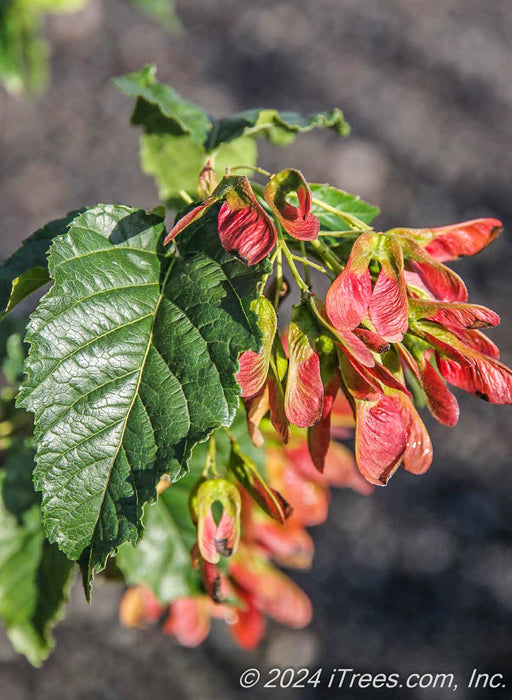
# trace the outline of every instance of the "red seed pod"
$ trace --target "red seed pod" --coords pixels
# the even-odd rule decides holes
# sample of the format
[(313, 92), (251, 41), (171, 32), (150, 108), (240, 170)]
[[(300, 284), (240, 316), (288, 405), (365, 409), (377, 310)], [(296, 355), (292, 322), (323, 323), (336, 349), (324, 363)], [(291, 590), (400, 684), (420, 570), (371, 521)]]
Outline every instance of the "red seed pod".
[(243, 352), (239, 359), (240, 368), (236, 376), (237, 380), (241, 387), (241, 393), (244, 398), (251, 398), (260, 393), (267, 379), (272, 350), (277, 328), (277, 317), (274, 307), (266, 297), (261, 296), (253, 303), (252, 308), (258, 319), (258, 326), (262, 335), (262, 349), (257, 353), (251, 350)]
[[(311, 191), (304, 177), (300, 171), (293, 169), (286, 169), (272, 176), (264, 191), (264, 197), (285, 231), (298, 240), (309, 241), (317, 238), (320, 227), (319, 219), (311, 211)], [(295, 193), (298, 201), (298, 206), (292, 205), (287, 198), (291, 193)]]
[(282, 496), (268, 485), (258, 471), (254, 463), (246, 455), (242, 454), (237, 444), (233, 442), (232, 446), (229, 464), (229, 469), (248, 493), (266, 513), (277, 520), (282, 523), (291, 515), (292, 509)]
[[(234, 484), (224, 479), (215, 478), (201, 482), (197, 492), (197, 539), (200, 552), (203, 559), (212, 564), (217, 564), (221, 556), (230, 557), (237, 548), (240, 536), (240, 524), (241, 502), (240, 493)], [(222, 513), (218, 522), (215, 518), (212, 506), (217, 502), (222, 505)]]
[(299, 427), (310, 427), (319, 421), (322, 417), (324, 398), (324, 388), (321, 376), (319, 355), (316, 349), (315, 341), (319, 334), (307, 305), (303, 303), (294, 308), (288, 331), (288, 342), (289, 364), (286, 381), (285, 400), (285, 410), (286, 416), (291, 423)]

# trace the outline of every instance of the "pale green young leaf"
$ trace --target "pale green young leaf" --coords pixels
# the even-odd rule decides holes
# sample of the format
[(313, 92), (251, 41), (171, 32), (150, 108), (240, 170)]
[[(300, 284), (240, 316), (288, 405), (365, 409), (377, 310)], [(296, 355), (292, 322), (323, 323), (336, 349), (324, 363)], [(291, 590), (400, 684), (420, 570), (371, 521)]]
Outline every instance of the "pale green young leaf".
[(221, 144), (218, 149), (207, 157), (203, 147), (195, 142), (190, 135), (177, 135), (152, 133), (141, 135), (140, 151), (141, 167), (144, 173), (154, 176), (158, 189), (160, 199), (170, 206), (183, 207), (183, 200), (180, 196), (180, 192), (185, 192), (193, 198), (197, 198), (197, 185), (200, 174), (208, 157), (212, 161), (219, 180), (223, 177), (226, 168), (240, 164), (252, 166), (257, 162), (257, 146), (252, 138), (240, 138), (225, 144)]
[(156, 21), (168, 32), (173, 33), (180, 29), (180, 22), (175, 12), (173, 0), (129, 0), (130, 3)]

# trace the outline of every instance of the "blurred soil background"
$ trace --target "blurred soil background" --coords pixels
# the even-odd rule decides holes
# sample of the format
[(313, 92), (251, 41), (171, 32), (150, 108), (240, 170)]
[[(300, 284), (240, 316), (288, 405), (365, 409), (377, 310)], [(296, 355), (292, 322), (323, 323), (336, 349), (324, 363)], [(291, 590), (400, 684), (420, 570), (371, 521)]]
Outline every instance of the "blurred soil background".
[[(178, 0), (176, 10), (184, 28), (172, 37), (118, 0), (94, 0), (85, 11), (49, 22), (53, 75), (50, 91), (37, 103), (0, 95), (0, 258), (6, 258), (36, 227), (76, 207), (111, 201), (151, 208), (157, 204), (156, 188), (138, 168), (138, 133), (128, 124), (131, 105), (108, 80), (152, 61), (158, 65), (158, 77), (217, 116), (258, 105), (305, 112), (341, 106), (353, 128), (349, 141), (318, 132), (303, 136), (287, 151), (261, 144), (261, 163), (269, 168), (299, 167), (310, 181), (328, 181), (382, 206), (381, 227), (438, 225), (481, 216), (495, 216), (505, 221), (506, 234), (476, 258), (454, 264), (470, 288), (470, 299), (499, 311), (504, 324), (491, 335), (503, 349), (503, 360), (512, 363), (512, 178), (512, 6), (509, 0), (311, 0), (243, 2), (232, 0)], [(67, 619), (56, 629), (57, 649), (41, 671), (15, 655), (4, 637), (0, 637), (0, 700), (213, 698), (268, 697), (269, 690), (241, 691), (237, 680), (242, 669), (297, 666), (350, 668), (375, 673), (455, 673), (459, 690), (332, 691), (332, 697), (487, 698), (464, 688), (473, 668), (507, 674), (509, 689), (494, 691), (492, 697), (512, 697), (512, 432), (511, 411), (460, 395), (462, 416), (456, 429), (441, 428), (426, 416), (435, 446), (435, 464), (423, 478), (399, 472), (387, 488), (366, 499), (348, 491), (334, 493), (328, 523), (313, 530), (317, 550), (313, 571), (293, 575), (312, 598), (316, 616), (308, 629), (296, 633), (273, 625), (260, 650), (248, 654), (236, 649), (224, 627), (216, 626), (207, 642), (197, 650), (182, 649), (156, 629), (127, 631), (116, 623), (120, 587), (97, 582), (90, 608), (75, 587)], [(319, 698), (329, 693), (311, 688), (285, 691), (288, 698)]]

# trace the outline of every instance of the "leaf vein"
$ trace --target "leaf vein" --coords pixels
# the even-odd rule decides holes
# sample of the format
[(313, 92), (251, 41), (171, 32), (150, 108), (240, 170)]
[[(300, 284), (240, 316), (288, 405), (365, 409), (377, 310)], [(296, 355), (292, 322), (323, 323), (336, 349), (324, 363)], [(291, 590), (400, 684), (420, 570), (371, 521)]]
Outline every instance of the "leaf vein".
[(140, 370), (135, 369), (115, 377), (100, 385), (96, 386), (84, 394), (82, 394), (73, 402), (65, 407), (63, 411), (55, 418), (49, 426), (45, 426), (45, 432), (49, 432), (63, 416), (71, 410), (77, 403), (91, 395), (93, 393), (115, 382), (123, 379), (133, 374), (135, 374)]
[(115, 332), (153, 316), (153, 314), (151, 313), (140, 317), (138, 317), (128, 322), (118, 325), (99, 335), (95, 336), (85, 343), (80, 345), (64, 356), (59, 360), (39, 382), (38, 387), (40, 387), (56, 370), (59, 366), (85, 348)]
[(37, 332), (41, 333), (44, 329), (48, 325), (63, 315), (84, 302), (110, 292), (116, 292), (126, 290), (135, 287), (139, 288), (151, 286), (158, 286), (159, 282), (153, 282), (149, 283), (140, 283), (118, 287), (114, 287), (97, 291), (89, 295), (80, 298), (70, 306), (60, 311), (46, 320), (45, 323), (37, 327)]
[[(61, 459), (74, 449), (78, 448), (78, 447), (119, 424), (126, 418), (121, 418), (105, 426), (96, 432), (86, 436), (78, 442), (74, 444), (63, 452), (57, 453), (57, 459)], [(65, 487), (69, 482), (72, 478), (78, 474), (80, 470), (76, 471), (70, 478), (70, 479), (65, 482), (61, 488)], [(51, 468), (56, 462), (56, 460), (52, 461), (49, 461), (48, 466)]]
[(57, 263), (54, 272), (58, 268), (70, 262), (80, 260), (102, 253), (106, 253), (116, 251), (120, 249), (147, 254), (154, 258), (156, 252), (146, 249), (127, 246), (116, 246), (112, 245), (111, 247), (102, 248), (80, 255), (64, 258)]

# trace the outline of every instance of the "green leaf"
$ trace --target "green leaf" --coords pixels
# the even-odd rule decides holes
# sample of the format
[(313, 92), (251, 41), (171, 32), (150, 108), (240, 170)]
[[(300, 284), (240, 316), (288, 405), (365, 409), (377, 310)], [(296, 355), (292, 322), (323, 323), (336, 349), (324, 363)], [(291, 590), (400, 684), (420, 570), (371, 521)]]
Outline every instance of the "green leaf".
[(38, 496), (31, 485), (31, 475), (34, 462), (34, 450), (20, 444), (5, 465), (6, 471), (0, 473), (0, 487), (2, 494), (0, 501), (0, 615), (14, 648), (26, 656), (32, 664), (38, 666), (46, 659), (54, 645), (51, 629), (61, 617), (64, 605), (68, 597), (74, 566), (58, 549), (56, 545), (48, 543), (44, 537)]
[(193, 446), (217, 427), (232, 423), (239, 401), (239, 388), (235, 379), (240, 351), (259, 348), (259, 334), (249, 305), (256, 295), (256, 285), (266, 268), (262, 265), (249, 268), (221, 248), (217, 233), (215, 209), (203, 218), (201, 245), (177, 258), (163, 254), (160, 244), (165, 228), (159, 216), (121, 206), (99, 205), (75, 219), (66, 235), (55, 240), (50, 250), (49, 269), (55, 284), (31, 317), (26, 339), (32, 344), (26, 366), (28, 377), (20, 395), (20, 405), (35, 413), (35, 443), (38, 449), (35, 487), (43, 492), (43, 511), (47, 537), (73, 559), (80, 559), (88, 589), (94, 571), (104, 568), (107, 557), (125, 541), (136, 542), (140, 536), (143, 504), (155, 496), (156, 483), (163, 472), (177, 479), (184, 473)]
[[(150, 134), (142, 134), (140, 151), (141, 167), (144, 173), (154, 176), (158, 187), (160, 199), (170, 206), (180, 207), (184, 204), (179, 192), (184, 192), (197, 199), (197, 187), (198, 179), (207, 159), (204, 148), (195, 142), (190, 135)], [(257, 160), (257, 146), (252, 138), (240, 138), (227, 144), (223, 144), (211, 155), (218, 178), (222, 178), (227, 168), (238, 164), (255, 165)]]
[(197, 572), (191, 567), (190, 551), (195, 539), (195, 529), (188, 513), (188, 497), (191, 486), (197, 478), (197, 474), (189, 474), (161, 494), (157, 502), (146, 507), (144, 519), (144, 535), (136, 547), (126, 542), (119, 550), (115, 561), (129, 584), (138, 584), (148, 586), (162, 604), (166, 604), (177, 598), (191, 595), (199, 590), (200, 585)]
[[(144, 535), (136, 547), (127, 543), (120, 548), (115, 562), (123, 573), (128, 583), (148, 586), (162, 604), (167, 604), (180, 597), (193, 595), (201, 589), (200, 575), (191, 565), (190, 552), (196, 538), (196, 530), (192, 522), (188, 507), (188, 499), (191, 490), (200, 476), (204, 466), (208, 449), (207, 443), (201, 443), (194, 448), (189, 464), (190, 472), (178, 482), (172, 485), (159, 496), (157, 503), (148, 505), (145, 510), (144, 519)], [(240, 408), (231, 427), (231, 432), (239, 443), (244, 454), (250, 455), (262, 470), (264, 459), (264, 451), (254, 447), (249, 437), (246, 425), (245, 410)], [(216, 434), (216, 458), (217, 466), (221, 473), (226, 469), (230, 458), (231, 442), (223, 430), (218, 430)]]
[(200, 145), (203, 144), (211, 127), (211, 121), (207, 113), (193, 103), (183, 99), (178, 93), (169, 86), (159, 83), (156, 79), (156, 67), (152, 65), (147, 65), (139, 71), (114, 79), (114, 84), (126, 95), (137, 100), (131, 122), (136, 125), (143, 125), (147, 133), (157, 133), (190, 134), (193, 141)]
[(38, 91), (45, 87), (48, 77), (48, 67), (47, 48), (45, 42), (38, 38), (38, 34), (41, 28), (41, 20), (40, 13), (26, 7), (18, 0), (4, 0), (0, 5), (0, 79), (8, 93), (19, 94), (25, 91), (34, 92)]
[(174, 33), (180, 28), (180, 22), (174, 11), (174, 3), (170, 0), (130, 0), (131, 4), (158, 22), (166, 31)]
[(21, 0), (25, 6), (35, 10), (42, 11), (49, 13), (71, 13), (76, 12), (81, 9), (87, 4), (88, 0)]
[(292, 142), (298, 133), (307, 132), (315, 128), (328, 128), (343, 136), (349, 135), (349, 127), (339, 109), (302, 116), (296, 113), (257, 109), (245, 111), (223, 119), (214, 120), (196, 105), (183, 99), (171, 88), (158, 82), (155, 77), (156, 71), (155, 66), (147, 66), (138, 72), (114, 79), (114, 83), (126, 96), (137, 99), (131, 121), (145, 129), (141, 139), (141, 166), (144, 172), (155, 177), (161, 199), (171, 206), (176, 206), (181, 191), (195, 197), (198, 177), (207, 159), (213, 157), (218, 177), (222, 176), (226, 167), (238, 165), (255, 165), (257, 160), (256, 136), (264, 135), (275, 144), (285, 145)]
[(297, 133), (304, 133), (316, 128), (328, 128), (343, 136), (349, 135), (349, 127), (340, 109), (336, 108), (329, 111), (315, 113), (304, 116), (294, 112), (278, 111), (274, 109), (256, 109), (248, 110), (217, 120), (211, 119), (199, 106), (185, 100), (169, 86), (159, 83), (156, 79), (156, 66), (149, 65), (136, 72), (114, 79), (114, 83), (126, 96), (137, 99), (132, 118), (132, 124), (143, 126), (146, 134), (162, 133), (179, 134), (190, 134), (196, 143), (205, 147), (207, 151), (213, 151), (221, 144), (232, 141), (242, 136), (253, 136), (266, 135), (273, 143), (284, 145), (293, 141)]
[(23, 339), (23, 335), (18, 332), (13, 333), (9, 335), (5, 322), (2, 329), (5, 333), (5, 356), (0, 350), (0, 356), (2, 356), (2, 362), (1, 369), (9, 385), (17, 389), (23, 378), (23, 368), (26, 354)]
[(47, 252), (52, 241), (55, 237), (65, 234), (69, 225), (81, 211), (73, 211), (63, 218), (50, 222), (26, 239), (21, 246), (0, 268), (0, 315), (7, 313), (26, 297), (46, 283), (49, 279), (47, 267)]
[(114, 79), (114, 83), (126, 96), (137, 99), (131, 120), (132, 124), (143, 127), (140, 154), (142, 171), (156, 178), (160, 198), (170, 206), (178, 206), (182, 191), (195, 198), (198, 177), (207, 159), (213, 159), (217, 175), (222, 177), (226, 168), (241, 165), (254, 166), (257, 161), (256, 137), (265, 136), (275, 144), (284, 145), (291, 143), (298, 133), (304, 133), (316, 128), (328, 128), (343, 136), (348, 136), (349, 127), (339, 109), (302, 116), (293, 112), (281, 112), (270, 109), (265, 110), (257, 109), (249, 110), (218, 120), (212, 119), (198, 106), (185, 100), (170, 87), (157, 82), (155, 66), (149, 65), (137, 72)]
[(2, 488), (2, 498), (6, 509), (12, 514), (19, 518), (35, 504), (40, 505), (40, 495), (35, 492), (32, 480), (32, 474), (35, 464), (35, 449), (24, 439), (16, 438), (8, 448), (2, 452), (2, 462), (4, 469), (4, 478)]
[(226, 168), (241, 164), (251, 166), (257, 163), (257, 147), (253, 138), (239, 138), (223, 144), (208, 154), (204, 145), (212, 123), (207, 114), (194, 104), (184, 100), (170, 87), (159, 83), (155, 77), (156, 70), (154, 66), (146, 66), (142, 70), (114, 80), (114, 84), (128, 97), (137, 98), (131, 122), (144, 127), (140, 142), (140, 159), (143, 172), (154, 177), (158, 187), (160, 199), (169, 206), (178, 207), (184, 203), (179, 193), (184, 192), (196, 198), (198, 178), (207, 160), (212, 159), (219, 180), (224, 175)]
[(255, 136), (264, 135), (273, 143), (277, 145), (287, 145), (295, 140), (296, 134), (307, 132), (317, 128), (328, 128), (343, 136), (349, 136), (350, 129), (340, 109), (336, 108), (330, 111), (315, 113), (305, 116), (292, 112), (281, 112), (271, 109), (252, 109), (215, 121), (206, 144), (207, 150), (213, 150), (221, 143), (228, 142), (241, 136)]
[[(356, 195), (351, 194), (326, 184), (310, 184), (313, 200), (317, 200), (343, 213), (355, 216), (365, 223), (370, 225), (374, 219), (380, 212), (379, 208), (366, 202)], [(327, 210), (313, 201), (312, 208), (312, 212), (320, 219), (322, 230), (341, 231), (350, 230), (350, 226), (346, 222), (341, 216), (333, 212)]]
[(0, 334), (0, 362), (2, 363), (11, 356), (9, 345), (9, 338), (13, 335), (19, 335), (23, 336), (25, 332), (25, 327), (26, 319), (21, 316), (11, 315), (2, 319), (0, 326), (1, 331)]
[(45, 13), (73, 12), (84, 6), (88, 0), (0, 0), (0, 80), (8, 92), (15, 94), (26, 92), (39, 92), (47, 86), (49, 72), (48, 63), (49, 50), (46, 41), (40, 37), (44, 25)]
[[(261, 473), (265, 474), (265, 467), (266, 457), (264, 449), (255, 447), (250, 438), (247, 427), (245, 409), (240, 407), (230, 428), (230, 433), (236, 440), (240, 447), (241, 452), (249, 457), (256, 465)], [(220, 430), (215, 433), (216, 443), (216, 463), (222, 474), (228, 467), (231, 453), (231, 441), (224, 430)], [(202, 443), (197, 445), (193, 452), (190, 462), (190, 474), (195, 476), (197, 480), (205, 464), (208, 450), (208, 443)], [(192, 484), (187, 474), (187, 483), (184, 479), (178, 483), (191, 488)]]

